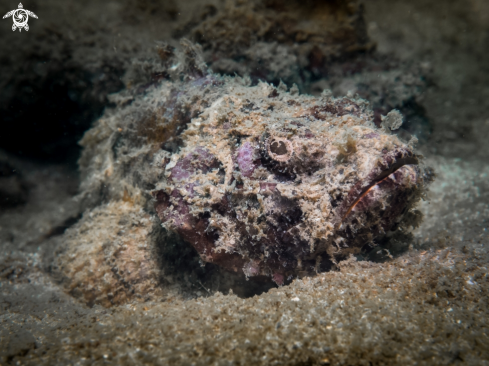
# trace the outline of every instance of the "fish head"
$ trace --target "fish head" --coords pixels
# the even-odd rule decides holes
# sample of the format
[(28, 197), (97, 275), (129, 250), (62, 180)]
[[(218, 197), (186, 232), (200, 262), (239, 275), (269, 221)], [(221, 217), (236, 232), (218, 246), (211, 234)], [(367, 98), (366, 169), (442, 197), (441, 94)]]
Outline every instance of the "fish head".
[(337, 260), (374, 245), (400, 224), (423, 194), (426, 175), (412, 146), (389, 132), (375, 126), (372, 114), (364, 100), (348, 98), (317, 98), (309, 96), (292, 96), (285, 92), (280, 100), (278, 91), (248, 93), (248, 98), (238, 98), (240, 88), (235, 86), (232, 93), (217, 100), (192, 122), (183, 135), (185, 145), (166, 166), (167, 179), (164, 188), (154, 192), (156, 211), (166, 227), (177, 232), (196, 249), (204, 261), (217, 264), (231, 271), (244, 273), (247, 277), (268, 278), (279, 284), (295, 276), (331, 269)]

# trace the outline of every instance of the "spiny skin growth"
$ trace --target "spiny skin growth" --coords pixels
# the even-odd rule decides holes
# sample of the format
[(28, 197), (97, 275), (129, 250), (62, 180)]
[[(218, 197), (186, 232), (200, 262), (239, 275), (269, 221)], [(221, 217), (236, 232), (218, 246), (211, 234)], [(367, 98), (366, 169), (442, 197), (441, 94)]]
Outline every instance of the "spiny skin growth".
[(362, 247), (371, 246), (399, 224), (405, 216), (415, 216), (409, 211), (422, 195), (423, 173), (412, 147), (377, 128), (372, 122), (372, 116), (363, 100), (348, 98), (334, 99), (327, 96), (320, 98), (302, 95), (262, 83), (253, 87), (240, 85), (231, 79), (225, 79), (212, 89), (219, 96), (191, 122), (181, 136), (184, 145), (165, 166), (165, 178), (153, 193), (156, 200), (155, 208), (165, 227), (178, 233), (195, 247), (204, 261), (215, 263), (231, 271), (242, 272), (248, 277), (262, 276), (271, 277), (278, 285), (297, 275), (327, 270), (338, 259), (350, 253), (359, 253)]
[[(115, 208), (119, 202), (130, 202), (134, 209), (157, 215), (165, 228), (193, 246), (203, 260), (242, 276), (274, 282), (281, 285), (296, 277), (331, 269), (337, 261), (377, 245), (399, 227), (416, 226), (421, 216), (413, 208), (423, 195), (429, 175), (411, 146), (386, 130), (375, 126), (367, 102), (356, 97), (334, 98), (326, 92), (320, 97), (300, 95), (295, 85), (288, 91), (283, 83), (276, 87), (263, 82), (253, 86), (247, 78), (220, 76), (208, 72), (199, 55), (199, 48), (184, 42), (184, 52), (175, 55), (170, 48), (160, 49), (161, 65), (153, 65), (154, 81), (113, 96), (118, 108), (108, 111), (82, 139), (84, 150), (80, 163), (83, 178), (81, 195), (87, 208), (109, 203)], [(92, 276), (80, 263), (91, 259), (73, 243), (63, 253), (71, 253), (58, 266), (68, 288), (73, 288), (75, 272), (77, 288), (83, 292), (83, 282), (88, 284), (84, 295), (92, 299), (107, 298), (103, 291), (94, 295)], [(123, 283), (137, 283), (138, 288), (153, 288), (155, 276), (139, 279), (138, 272), (121, 270), (118, 259), (110, 262), (100, 256), (99, 261), (109, 263), (111, 272), (117, 273)], [(157, 249), (162, 237), (148, 232), (148, 240), (137, 248), (138, 254), (147, 251), (148, 268), (158, 268)], [(103, 243), (105, 255), (118, 251), (109, 249), (114, 243)], [(119, 298), (131, 298), (135, 293), (120, 289), (127, 294)], [(82, 221), (91, 220), (87, 213)], [(129, 241), (124, 245), (138, 245)]]

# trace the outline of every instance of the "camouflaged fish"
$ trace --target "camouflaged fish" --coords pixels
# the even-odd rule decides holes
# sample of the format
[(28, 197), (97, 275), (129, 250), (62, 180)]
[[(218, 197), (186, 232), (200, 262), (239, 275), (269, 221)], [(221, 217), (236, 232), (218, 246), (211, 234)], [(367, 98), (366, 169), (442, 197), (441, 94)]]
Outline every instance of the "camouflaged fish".
[[(148, 202), (153, 201), (154, 211), (166, 229), (175, 232), (198, 252), (202, 260), (251, 278), (272, 280), (280, 285), (297, 276), (328, 270), (340, 259), (374, 247), (400, 226), (415, 226), (420, 218), (414, 207), (424, 194), (429, 173), (410, 143), (403, 142), (389, 130), (387, 123), (378, 129), (366, 101), (355, 97), (334, 98), (326, 92), (319, 97), (301, 95), (294, 85), (289, 91), (284, 84), (273, 86), (263, 82), (251, 86), (250, 79), (216, 75), (207, 71), (194, 48), (187, 46), (186, 61), (176, 60), (166, 48), (159, 51), (166, 71), (152, 73), (153, 78), (130, 95), (122, 93), (113, 100), (120, 105), (115, 112), (107, 112), (81, 141), (85, 148), (80, 164), (84, 178), (82, 189), (92, 195), (96, 190), (103, 200), (129, 198), (151, 212)], [(170, 75), (185, 63), (185, 73)]]

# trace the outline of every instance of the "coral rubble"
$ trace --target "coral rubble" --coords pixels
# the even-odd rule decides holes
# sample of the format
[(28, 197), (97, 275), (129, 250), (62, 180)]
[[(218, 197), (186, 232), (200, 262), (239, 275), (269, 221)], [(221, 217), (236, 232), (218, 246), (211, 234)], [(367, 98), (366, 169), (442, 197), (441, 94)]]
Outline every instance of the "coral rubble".
[(194, 17), (186, 24), (181, 26), (174, 33), (175, 37), (190, 37), (203, 46), (205, 59), (214, 71), (218, 73), (248, 75), (253, 79), (257, 79), (277, 82), (281, 79), (288, 83), (301, 83), (324, 73), (329, 62), (340, 58), (344, 58), (373, 49), (374, 45), (368, 38), (363, 16), (363, 5), (358, 1), (300, 1), (296, 0), (284, 2), (272, 0), (253, 0), (248, 2), (238, 1), (229, 1), (223, 7), (210, 6), (204, 7), (200, 13), (196, 11)]

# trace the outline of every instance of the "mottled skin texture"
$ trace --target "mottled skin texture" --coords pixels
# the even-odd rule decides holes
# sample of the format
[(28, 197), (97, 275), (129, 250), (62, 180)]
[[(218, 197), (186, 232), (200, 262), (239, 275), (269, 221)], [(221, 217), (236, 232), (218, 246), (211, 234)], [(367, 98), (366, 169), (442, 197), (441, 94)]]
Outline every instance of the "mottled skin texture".
[(95, 304), (100, 304), (106, 307), (131, 301), (147, 301), (148, 299), (165, 298), (167, 292), (160, 287), (159, 278), (159, 270), (154, 260), (154, 252), (151, 246), (152, 221), (150, 216), (130, 202), (114, 201), (107, 205), (103, 205), (85, 214), (78, 224), (68, 230), (64, 235), (64, 245), (56, 251), (52, 265), (52, 270), (63, 275), (60, 279), (67, 292), (91, 306)]
[[(325, 92), (321, 97), (301, 95), (294, 84), (289, 91), (282, 82), (276, 88), (266, 83), (251, 85), (250, 79), (217, 75), (209, 72), (202, 58), (199, 47), (183, 40), (181, 52), (165, 46), (160, 49), (161, 62), (152, 65), (151, 82), (135, 86), (113, 97), (116, 108), (107, 110), (80, 142), (84, 149), (79, 163), (82, 177), (80, 200), (87, 211), (73, 232), (92, 226), (93, 217), (106, 218), (111, 224), (101, 237), (98, 230), (82, 231), (86, 237), (86, 247), (67, 237), (59, 249), (61, 254), (53, 267), (70, 293), (82, 296), (90, 303), (111, 304), (170, 296), (169, 285), (175, 281), (165, 274), (171, 264), (161, 253), (171, 252), (162, 229), (155, 225), (126, 238), (132, 231), (124, 228), (131, 220), (115, 225), (113, 216), (122, 202), (130, 202), (134, 215), (160, 221), (166, 230), (178, 234), (178, 246), (192, 245), (202, 260), (237, 275), (222, 275), (232, 289), (234, 278), (250, 278), (284, 285), (293, 278), (333, 269), (338, 261), (383, 243), (397, 230), (404, 232), (418, 223), (421, 215), (416, 213), (415, 205), (423, 195), (429, 175), (412, 146), (385, 129), (376, 127), (367, 102), (358, 98), (333, 98)], [(134, 268), (125, 263), (132, 257), (136, 259)], [(180, 270), (194, 271), (180, 262)], [(176, 248), (171, 256), (179, 256)]]
[[(203, 103), (181, 136), (182, 148), (160, 165), (165, 171), (165, 177), (153, 193), (156, 211), (165, 227), (178, 233), (197, 250), (203, 260), (217, 264), (233, 272), (243, 272), (247, 277), (270, 278), (280, 285), (295, 276), (327, 270), (339, 259), (372, 247), (398, 226), (404, 217), (417, 217), (411, 210), (423, 193), (425, 175), (413, 148), (396, 137), (376, 127), (365, 100), (350, 98), (317, 98), (298, 94), (294, 87), (288, 93), (282, 84), (278, 89), (265, 83), (250, 87), (229, 78), (203, 86), (213, 98), (208, 104)], [(409, 219), (407, 225), (416, 224)]]

